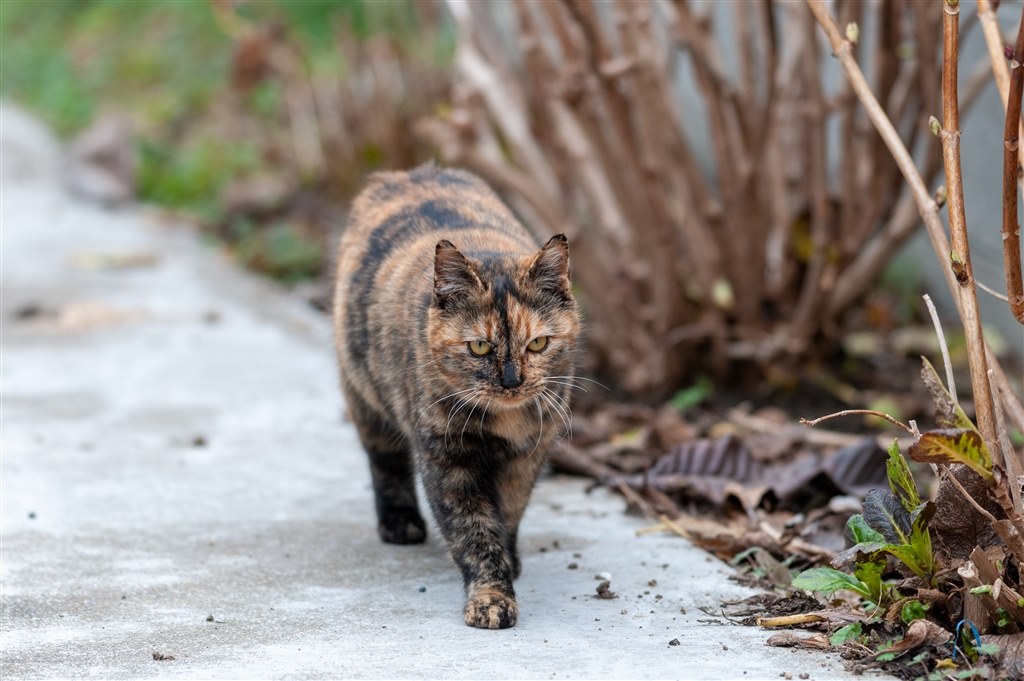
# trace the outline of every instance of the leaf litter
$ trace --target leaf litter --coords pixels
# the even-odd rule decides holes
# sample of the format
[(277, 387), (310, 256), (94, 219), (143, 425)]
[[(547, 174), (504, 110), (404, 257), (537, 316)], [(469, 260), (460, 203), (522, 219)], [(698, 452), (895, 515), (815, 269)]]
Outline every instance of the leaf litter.
[[(854, 672), (879, 669), (903, 678), (952, 678), (968, 674), (986, 678), (1020, 678), (1024, 669), (1024, 612), (1018, 556), (1024, 549), (1018, 519), (1007, 518), (1005, 501), (1015, 497), (1003, 470), (994, 464), (971, 419), (945, 389), (933, 367), (925, 361), (922, 370), (923, 394), (933, 402), (935, 428), (921, 431), (890, 418), (912, 437), (897, 439), (797, 427), (779, 408), (735, 408), (709, 413), (611, 403), (588, 409), (575, 417), (573, 440), (560, 443), (551, 460), (555, 470), (584, 476), (625, 496), (628, 511), (657, 521), (637, 534), (672, 533), (687, 539), (739, 568), (733, 579), (768, 591), (743, 601), (724, 603), (716, 615), (741, 624), (790, 629), (770, 635), (769, 645), (838, 650)], [(930, 482), (934, 494), (922, 495), (922, 481)], [(927, 421), (926, 406), (910, 412)]]

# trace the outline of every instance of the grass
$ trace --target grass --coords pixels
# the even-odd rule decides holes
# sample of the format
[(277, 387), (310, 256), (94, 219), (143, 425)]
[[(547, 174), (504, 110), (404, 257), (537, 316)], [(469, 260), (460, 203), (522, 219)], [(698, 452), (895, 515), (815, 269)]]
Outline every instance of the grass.
[(69, 135), (86, 126), (101, 110), (113, 110), (143, 119), (148, 126), (161, 127), (202, 108), (222, 83), (228, 66), (230, 41), (213, 22), (208, 4), (199, 0), (168, 2), (120, 2), (113, 0), (4, 0), (0, 5), (0, 95), (17, 100), (52, 124), (60, 135)]
[[(266, 157), (264, 141), (281, 130), (282, 87), (279, 81), (263, 81), (245, 95), (231, 89), (231, 71), (235, 44), (218, 23), (208, 0), (0, 0), (0, 96), (21, 104), (50, 124), (62, 138), (70, 138), (104, 113), (115, 113), (131, 119), (138, 136), (138, 186), (140, 199), (193, 216), (216, 229), (243, 263), (288, 282), (315, 275), (323, 260), (321, 234), (287, 215), (260, 225), (224, 213), (219, 197), (227, 184), (247, 175), (280, 170)], [(451, 30), (425, 39), (411, 0), (263, 0), (239, 5), (235, 10), (244, 23), (260, 26), (273, 22), (283, 27), (290, 43), (297, 46), (312, 73), (340, 77), (358, 65), (346, 64), (338, 45), (340, 39), (362, 40), (384, 31), (398, 37), (409, 58), (436, 65), (449, 61), (455, 46)], [(379, 158), (363, 153), (347, 163), (370, 170), (381, 163)], [(231, 119), (240, 111), (230, 98), (240, 96), (245, 125)]]

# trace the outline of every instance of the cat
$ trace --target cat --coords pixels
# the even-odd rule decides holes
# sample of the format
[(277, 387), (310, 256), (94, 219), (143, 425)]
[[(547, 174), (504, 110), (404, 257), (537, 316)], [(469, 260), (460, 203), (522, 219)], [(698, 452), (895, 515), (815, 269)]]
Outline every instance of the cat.
[(419, 472), (432, 513), (466, 586), (465, 623), (474, 627), (495, 629), (515, 626), (519, 613), (512, 582), (522, 571), (517, 549), (518, 526), (551, 444), (569, 425), (569, 392), (572, 386), (580, 318), (570, 282), (568, 242), (564, 235), (555, 235), (541, 248), (485, 182), (469, 172), (427, 164), (408, 172), (375, 173), (355, 201), (339, 249), (334, 309), (335, 338), (342, 386), (352, 420), (369, 459), (380, 537), (386, 543), (413, 544), (426, 541), (426, 525), (418, 509), (414, 470)]

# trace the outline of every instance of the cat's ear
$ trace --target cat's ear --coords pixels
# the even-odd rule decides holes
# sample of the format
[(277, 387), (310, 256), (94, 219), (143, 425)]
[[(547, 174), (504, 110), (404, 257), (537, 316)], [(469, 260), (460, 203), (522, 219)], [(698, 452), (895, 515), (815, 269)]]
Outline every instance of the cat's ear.
[(474, 293), (483, 292), (483, 285), (473, 266), (449, 240), (442, 240), (436, 245), (434, 264), (434, 290), (433, 299), (436, 306), (442, 309), (467, 298)]
[(568, 242), (564, 234), (557, 234), (551, 238), (534, 258), (529, 267), (526, 277), (527, 283), (545, 293), (553, 295), (567, 301), (572, 299), (570, 278)]

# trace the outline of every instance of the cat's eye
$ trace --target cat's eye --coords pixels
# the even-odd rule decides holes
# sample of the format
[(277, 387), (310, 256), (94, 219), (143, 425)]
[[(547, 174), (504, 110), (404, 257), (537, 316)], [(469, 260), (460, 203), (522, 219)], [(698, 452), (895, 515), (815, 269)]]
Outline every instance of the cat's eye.
[(491, 344), (483, 340), (468, 341), (468, 347), (471, 353), (476, 356), (481, 357), (488, 355), (491, 351)]
[(532, 352), (540, 352), (546, 348), (550, 337), (544, 336), (535, 338), (529, 342), (527, 349)]

